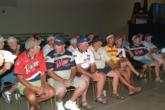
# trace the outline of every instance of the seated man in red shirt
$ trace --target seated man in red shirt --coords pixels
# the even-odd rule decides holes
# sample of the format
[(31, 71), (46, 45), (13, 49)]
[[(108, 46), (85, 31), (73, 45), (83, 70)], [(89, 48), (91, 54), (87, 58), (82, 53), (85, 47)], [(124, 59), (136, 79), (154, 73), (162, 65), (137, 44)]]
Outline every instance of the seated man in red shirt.
[(43, 54), (40, 50), (39, 42), (36, 40), (30, 40), (30, 39), (26, 41), (25, 44), (26, 51), (25, 51), (19, 55), (17, 60), (15, 64), (14, 72), (17, 76), (17, 80), (18, 82), (17, 86), (19, 90), (20, 93), (24, 95), (28, 100), (31, 106), (29, 110), (40, 109), (40, 105), (39, 104), (40, 102), (48, 99), (54, 96), (55, 92), (53, 88), (49, 86), (46, 82), (46, 77), (45, 73), (47, 70), (44, 59)]

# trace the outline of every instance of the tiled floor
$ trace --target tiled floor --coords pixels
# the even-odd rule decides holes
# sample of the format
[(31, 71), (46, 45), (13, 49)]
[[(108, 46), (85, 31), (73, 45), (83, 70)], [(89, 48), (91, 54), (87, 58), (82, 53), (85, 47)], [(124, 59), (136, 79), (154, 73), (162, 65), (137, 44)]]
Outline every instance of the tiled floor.
[[(104, 105), (96, 103), (97, 102), (92, 101), (92, 97), (90, 97), (90, 101), (94, 106), (93, 110), (165, 110), (165, 105), (164, 107), (165, 101), (165, 83), (162, 84), (154, 82), (155, 81), (141, 82), (135, 83), (142, 86), (143, 90), (141, 93), (133, 96), (128, 96), (127, 93), (126, 89), (124, 87), (120, 88), (122, 89), (122, 93), (120, 93), (126, 97), (125, 100), (121, 100), (110, 98), (109, 97), (108, 104)], [(0, 100), (0, 110), (27, 110), (27, 103), (25, 99), (24, 98), (19, 105), (17, 102), (13, 102), (12, 104), (8, 104), (4, 103), (4, 102), (1, 97)], [(45, 102), (41, 104), (43, 105), (42, 106), (43, 110), (51, 110), (49, 101), (45, 103)], [(90, 93), (92, 92), (90, 91), (89, 91)], [(91, 94), (88, 95), (91, 96)]]

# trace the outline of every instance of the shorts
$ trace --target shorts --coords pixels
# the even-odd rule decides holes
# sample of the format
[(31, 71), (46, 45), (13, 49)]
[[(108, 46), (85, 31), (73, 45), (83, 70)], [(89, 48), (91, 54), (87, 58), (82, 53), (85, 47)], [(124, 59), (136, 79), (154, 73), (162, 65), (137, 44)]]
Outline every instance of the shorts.
[[(58, 95), (60, 92), (67, 91), (67, 88), (64, 86), (65, 85), (60, 82), (51, 78), (48, 79), (48, 84), (52, 86), (55, 90), (56, 91), (56, 95)], [(75, 77), (73, 81), (74, 82), (69, 85), (72, 86), (76, 88), (80, 87), (82, 84), (83, 83), (84, 83), (86, 82), (82, 79), (84, 78), (79, 77)]]
[(112, 70), (112, 68), (108, 66), (104, 66), (106, 67), (102, 69), (96, 69), (100, 72), (102, 72), (106, 74)]
[(134, 59), (135, 60), (139, 61), (148, 65), (150, 65), (154, 62), (146, 55), (138, 57), (135, 56)]
[[(24, 95), (24, 89), (26, 88), (22, 83), (18, 82), (17, 85), (18, 91), (19, 89), (20, 94)], [(39, 87), (41, 87), (41, 80), (36, 80), (38, 81), (28, 82), (34, 86)]]

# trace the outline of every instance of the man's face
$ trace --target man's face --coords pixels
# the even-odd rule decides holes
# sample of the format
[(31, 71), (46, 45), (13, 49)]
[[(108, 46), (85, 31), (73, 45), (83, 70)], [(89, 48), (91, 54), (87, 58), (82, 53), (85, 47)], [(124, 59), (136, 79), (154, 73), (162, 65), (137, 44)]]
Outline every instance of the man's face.
[(32, 57), (39, 53), (40, 51), (40, 46), (35, 46), (29, 50), (30, 56)]
[(82, 42), (84, 43), (80, 43), (78, 46), (78, 48), (82, 51), (86, 51), (87, 50), (89, 45), (88, 42)]
[(148, 36), (146, 39), (147, 42), (151, 42), (152, 38), (152, 36)]
[(112, 37), (107, 40), (107, 44), (109, 45), (113, 45), (114, 43), (114, 36)]
[(17, 43), (15, 42), (10, 42), (8, 45), (11, 49), (15, 50), (17, 47)]
[(60, 54), (61, 53), (63, 53), (65, 49), (65, 44), (61, 45), (59, 45), (55, 44), (54, 47), (55, 51)]
[(51, 39), (47, 42), (51, 45), (54, 45), (54, 39)]
[(100, 41), (98, 41), (94, 43), (94, 45), (97, 49), (101, 48), (103, 43)]
[(141, 40), (140, 37), (136, 37), (138, 38), (135, 38), (133, 42), (135, 42), (133, 43), (137, 45), (141, 44)]
[(122, 45), (122, 38), (121, 38), (116, 41), (115, 42), (118, 47), (121, 47)]

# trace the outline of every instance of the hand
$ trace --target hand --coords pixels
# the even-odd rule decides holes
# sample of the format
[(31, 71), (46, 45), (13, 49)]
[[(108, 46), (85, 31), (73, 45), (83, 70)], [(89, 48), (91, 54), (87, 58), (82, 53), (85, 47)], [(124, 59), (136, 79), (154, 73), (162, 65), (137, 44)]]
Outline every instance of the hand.
[(38, 95), (43, 95), (44, 93), (44, 88), (42, 87), (36, 87), (36, 90), (35, 90)]
[(96, 72), (92, 74), (92, 78), (94, 81), (98, 81), (99, 80), (98, 77), (98, 72)]
[(66, 87), (70, 87), (71, 84), (70, 83), (68, 80), (64, 79), (63, 82), (64, 86)]

